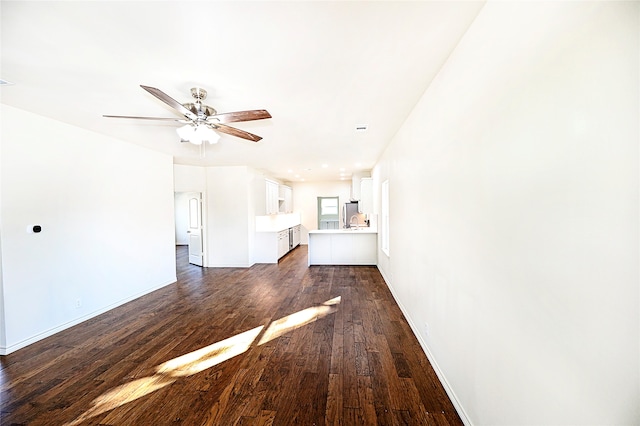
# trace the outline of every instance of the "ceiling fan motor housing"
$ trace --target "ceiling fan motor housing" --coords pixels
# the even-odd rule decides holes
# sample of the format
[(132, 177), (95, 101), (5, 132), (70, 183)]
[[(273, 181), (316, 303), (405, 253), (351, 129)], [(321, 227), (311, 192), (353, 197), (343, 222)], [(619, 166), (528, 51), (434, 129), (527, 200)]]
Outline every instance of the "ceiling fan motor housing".
[(216, 115), (217, 111), (213, 108), (209, 106), (202, 104), (202, 100), (206, 99), (207, 95), (207, 91), (204, 89), (195, 87), (190, 89), (192, 97), (197, 101), (194, 103), (186, 103), (182, 105), (184, 106), (195, 114), (196, 114), (199, 120), (206, 120), (210, 116)]
[(191, 88), (191, 93), (192, 97), (198, 100), (204, 100), (207, 96), (207, 92), (205, 89), (199, 88)]

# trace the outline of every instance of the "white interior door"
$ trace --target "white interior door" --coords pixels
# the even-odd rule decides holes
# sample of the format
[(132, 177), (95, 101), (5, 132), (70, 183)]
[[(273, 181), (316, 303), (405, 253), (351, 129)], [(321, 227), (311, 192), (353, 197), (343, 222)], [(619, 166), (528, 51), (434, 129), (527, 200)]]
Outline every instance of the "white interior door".
[(200, 193), (191, 193), (188, 198), (188, 241), (189, 263), (194, 264), (199, 266), (203, 266), (202, 221), (202, 198)]

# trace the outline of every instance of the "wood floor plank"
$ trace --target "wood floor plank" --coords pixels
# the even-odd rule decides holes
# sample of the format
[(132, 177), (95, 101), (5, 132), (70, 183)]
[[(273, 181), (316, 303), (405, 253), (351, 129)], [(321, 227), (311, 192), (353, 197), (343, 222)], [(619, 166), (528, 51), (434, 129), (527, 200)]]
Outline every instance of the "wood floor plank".
[[(202, 268), (189, 264), (185, 247), (176, 249), (177, 282), (29, 346), (0, 359), (0, 423), (10, 425), (175, 425), (388, 425), (403, 424), (457, 426), (462, 424), (415, 337), (377, 269), (365, 266), (307, 266), (306, 246), (293, 250), (277, 264), (238, 268)], [(267, 338), (267, 329), (276, 323), (282, 328)]]
[(345, 407), (354, 408), (359, 408), (358, 390), (356, 360), (356, 355), (354, 334), (352, 321), (344, 322), (343, 339), (344, 337), (343, 354), (344, 362), (342, 371), (343, 385), (343, 403)]
[(331, 356), (330, 365), (332, 374), (339, 374), (342, 372), (344, 364), (344, 321), (343, 317), (344, 309), (338, 309), (334, 317), (334, 329), (331, 350)]
[(389, 393), (388, 373), (384, 371), (384, 366), (381, 360), (381, 356), (379, 352), (368, 352), (369, 360), (369, 364), (372, 370), (372, 379), (371, 386), (373, 395), (373, 399), (377, 422), (380, 424), (388, 425), (395, 424), (394, 418), (392, 412), (392, 404), (390, 400)]
[(378, 423), (377, 418), (371, 378), (370, 376), (358, 377), (358, 391), (361, 409), (365, 425), (375, 425)]
[(329, 374), (329, 382), (328, 386), (326, 410), (325, 417), (328, 424), (340, 424), (343, 410), (342, 392), (342, 377), (338, 374)]
[(276, 414), (274, 411), (262, 410), (259, 416), (256, 421), (256, 426), (271, 426), (273, 423), (275, 418), (275, 414)]

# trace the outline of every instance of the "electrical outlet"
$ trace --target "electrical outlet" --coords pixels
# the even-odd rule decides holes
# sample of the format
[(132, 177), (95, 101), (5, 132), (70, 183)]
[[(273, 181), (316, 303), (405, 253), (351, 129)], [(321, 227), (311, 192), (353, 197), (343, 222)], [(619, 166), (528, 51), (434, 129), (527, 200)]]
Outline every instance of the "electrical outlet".
[(76, 309), (78, 309), (82, 306), (82, 302), (80, 298), (78, 298), (77, 300), (76, 298), (75, 305)]
[(429, 325), (426, 321), (424, 324), (424, 333), (426, 337), (428, 337), (430, 333), (430, 330)]

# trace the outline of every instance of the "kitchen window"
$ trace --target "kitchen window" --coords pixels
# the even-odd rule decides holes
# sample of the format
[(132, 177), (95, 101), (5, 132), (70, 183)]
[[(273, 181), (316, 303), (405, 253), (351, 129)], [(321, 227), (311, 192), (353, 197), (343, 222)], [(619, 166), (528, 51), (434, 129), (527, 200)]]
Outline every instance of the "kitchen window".
[(317, 197), (318, 203), (318, 229), (339, 229), (339, 200), (337, 196), (335, 197)]

